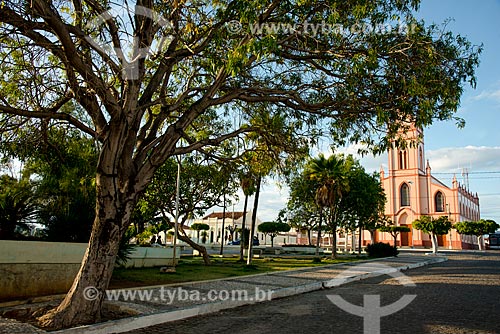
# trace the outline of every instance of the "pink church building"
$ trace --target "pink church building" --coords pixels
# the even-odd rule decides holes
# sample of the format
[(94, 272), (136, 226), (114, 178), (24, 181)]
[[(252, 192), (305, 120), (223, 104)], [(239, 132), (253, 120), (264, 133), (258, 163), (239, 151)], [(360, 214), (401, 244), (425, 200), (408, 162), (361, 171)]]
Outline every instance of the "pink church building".
[[(381, 169), (380, 174), (381, 182), (386, 194), (387, 201), (384, 214), (391, 219), (394, 224), (409, 227), (411, 232), (401, 233), (397, 239), (398, 246), (421, 247), (431, 247), (431, 241), (428, 235), (412, 228), (412, 222), (425, 215), (437, 218), (444, 215), (449, 217), (452, 222), (480, 219), (479, 197), (457, 181), (456, 175), (451, 181), (451, 188), (432, 175), (429, 161), (425, 159), (423, 131), (412, 126), (406, 133), (405, 137), (410, 143), (405, 149), (391, 148), (388, 153), (388, 173)], [(438, 238), (439, 246), (456, 249), (465, 249), (477, 247), (477, 242), (475, 237), (459, 235), (453, 228), (449, 233)], [(387, 233), (377, 232), (375, 240), (393, 244), (393, 238)], [(365, 240), (370, 240), (369, 236)]]

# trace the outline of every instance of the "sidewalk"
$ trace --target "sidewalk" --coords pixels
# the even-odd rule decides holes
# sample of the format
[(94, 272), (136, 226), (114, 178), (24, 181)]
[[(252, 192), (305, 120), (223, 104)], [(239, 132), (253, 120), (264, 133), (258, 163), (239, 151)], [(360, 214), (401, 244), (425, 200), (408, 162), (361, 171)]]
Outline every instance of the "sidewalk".
[[(112, 290), (106, 295), (114, 307), (133, 312), (135, 316), (93, 325), (85, 326), (52, 332), (54, 334), (79, 334), (84, 333), (101, 334), (120, 333), (172, 321), (178, 320), (269, 300), (342, 285), (353, 281), (419, 267), (435, 263), (446, 261), (445, 257), (402, 254), (398, 257), (338, 264), (309, 268), (216, 280), (178, 284), (166, 286), (145, 287), (125, 290)], [(8, 319), (0, 318), (0, 334), (10, 334), (15, 333), (34, 334), (47, 333), (30, 325)]]

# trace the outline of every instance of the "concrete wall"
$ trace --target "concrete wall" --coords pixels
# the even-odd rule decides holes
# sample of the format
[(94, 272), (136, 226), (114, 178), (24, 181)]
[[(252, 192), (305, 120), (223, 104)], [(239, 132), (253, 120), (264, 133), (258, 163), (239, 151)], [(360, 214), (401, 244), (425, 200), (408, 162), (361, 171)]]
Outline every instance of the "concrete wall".
[[(20, 241), (0, 240), (0, 301), (27, 298), (55, 294), (62, 294), (68, 291), (79, 269), (87, 244), (79, 243), (63, 243), (28, 241)], [(127, 262), (126, 267), (146, 267), (172, 265), (173, 248), (137, 247), (131, 255), (131, 259)], [(176, 254), (177, 262), (180, 257), (180, 249)]]

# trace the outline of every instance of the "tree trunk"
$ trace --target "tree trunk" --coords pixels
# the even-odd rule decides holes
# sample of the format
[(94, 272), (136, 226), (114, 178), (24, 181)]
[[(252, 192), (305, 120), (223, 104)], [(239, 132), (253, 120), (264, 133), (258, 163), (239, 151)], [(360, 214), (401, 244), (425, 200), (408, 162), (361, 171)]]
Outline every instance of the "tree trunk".
[(359, 238), (358, 251), (358, 255), (361, 255), (362, 243), (362, 234), (363, 230), (362, 227), (359, 227)]
[(106, 293), (114, 268), (116, 256), (118, 252), (120, 241), (130, 223), (130, 217), (136, 203), (138, 190), (129, 194), (121, 192), (120, 183), (117, 176), (105, 176), (100, 172), (96, 176), (96, 197), (97, 201), (96, 208), (96, 217), (94, 222), (88, 247), (86, 251), (79, 271), (69, 291), (59, 306), (38, 319), (40, 325), (46, 328), (58, 329), (79, 324), (88, 324), (99, 322), (101, 318), (101, 308), (106, 297)]
[(209, 265), (211, 264), (210, 258), (207, 251), (205, 247), (196, 243), (188, 237), (181, 224), (181, 228), (178, 230), (183, 234), (178, 234), (178, 238), (182, 241), (186, 242), (189, 245), (194, 249), (198, 251), (202, 255), (204, 262), (204, 264), (208, 266)]
[(431, 233), (431, 237), (432, 245), (433, 254), (437, 254), (438, 250), (437, 235), (436, 235), (433, 233)]
[(373, 245), (375, 242), (375, 230), (369, 230), (370, 234), (370, 240), (371, 238), (370, 243)]
[(261, 180), (261, 179), (260, 175), (257, 179), (256, 184), (256, 191), (254, 201), (254, 205), (252, 215), (252, 219), (249, 237), (249, 242), (247, 258), (247, 265), (250, 265), (252, 262), (252, 258), (253, 258), (252, 254), (253, 244), (253, 235), (255, 228), (257, 211), (260, 192)]
[(315, 256), (318, 257), (319, 255), (319, 250), (321, 238), (321, 231), (323, 215), (323, 210), (320, 206), (320, 212), (318, 228), (317, 238), (316, 245)]
[(356, 230), (354, 227), (351, 233), (351, 244), (352, 248), (351, 252), (353, 255), (356, 251), (356, 238), (355, 234)]
[(311, 229), (307, 229), (307, 233), (308, 241), (309, 246), (312, 246), (311, 231)]
[(337, 228), (337, 224), (335, 219), (335, 223), (332, 224), (333, 237), (332, 240), (332, 253), (331, 257), (332, 259), (336, 259), (337, 257), (337, 234), (336, 232)]
[(249, 196), (245, 194), (244, 209), (242, 220), (241, 234), (240, 241), (240, 259), (239, 259), (242, 263), (244, 260), (244, 256), (245, 238), (246, 218), (247, 209), (248, 203), (248, 198)]
[(349, 232), (346, 228), (345, 230), (345, 235), (344, 240), (345, 238), (344, 245), (344, 253), (347, 253), (348, 251), (348, 244), (349, 236)]
[(481, 251), (483, 250), (482, 239), (482, 235), (480, 235), (478, 236), (477, 237), (479, 250)]
[(273, 243), (274, 239), (274, 236), (272, 236), (270, 237), (271, 241), (271, 247), (274, 247)]

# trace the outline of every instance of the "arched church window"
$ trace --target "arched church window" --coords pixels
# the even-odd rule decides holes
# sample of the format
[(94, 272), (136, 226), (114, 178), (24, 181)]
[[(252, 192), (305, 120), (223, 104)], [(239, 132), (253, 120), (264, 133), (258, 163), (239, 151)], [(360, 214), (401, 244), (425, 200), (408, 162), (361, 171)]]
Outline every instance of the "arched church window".
[(407, 152), (405, 151), (399, 151), (398, 155), (399, 161), (399, 169), (406, 169), (408, 168), (407, 157)]
[(443, 193), (439, 191), (438, 191), (435, 196), (434, 201), (435, 199), (435, 211), (438, 212), (444, 212), (445, 203), (445, 199)]
[(408, 206), (410, 206), (410, 199), (409, 186), (405, 183), (404, 182), (401, 186), (400, 191), (400, 203), (401, 207)]
[(424, 170), (424, 165), (423, 150), (421, 146), (419, 149), (419, 161), (420, 169), (423, 170)]

